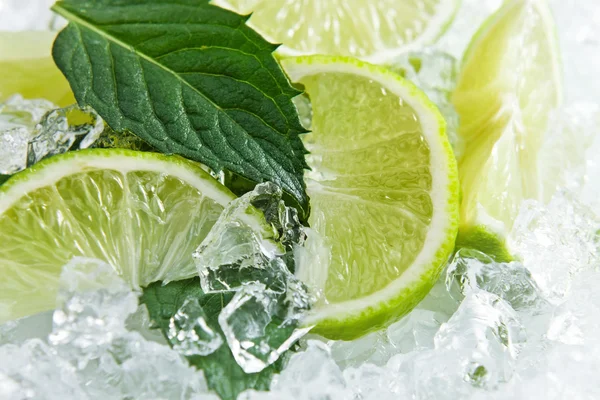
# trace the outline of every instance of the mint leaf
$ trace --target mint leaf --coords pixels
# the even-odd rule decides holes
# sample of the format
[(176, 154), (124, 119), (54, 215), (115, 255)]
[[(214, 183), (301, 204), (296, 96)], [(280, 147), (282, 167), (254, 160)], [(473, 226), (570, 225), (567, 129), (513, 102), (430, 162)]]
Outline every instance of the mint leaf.
[[(187, 299), (196, 297), (208, 318), (208, 323), (212, 329), (222, 335), (224, 335), (218, 323), (218, 316), (220, 312), (229, 302), (233, 298), (234, 292), (226, 292), (205, 294), (201, 289), (199, 278), (172, 282), (163, 286), (161, 282), (154, 283), (144, 289), (140, 300), (148, 309), (151, 320), (168, 340), (167, 334), (170, 320)], [(217, 351), (207, 356), (193, 356), (187, 357), (190, 364), (203, 371), (209, 387), (216, 392), (224, 400), (235, 400), (240, 393), (247, 389), (268, 390), (274, 374), (281, 371), (286, 360), (282, 358), (259, 373), (253, 374), (246, 374), (236, 362), (227, 344), (223, 344)], [(283, 343), (289, 336), (295, 325), (285, 329), (280, 328), (281, 321), (274, 318), (266, 330), (265, 334), (270, 341)]]
[(0, 186), (8, 180), (11, 176), (12, 175), (4, 175), (0, 174)]
[(163, 153), (176, 153), (205, 164), (216, 171), (229, 170), (254, 182), (272, 181), (282, 187), (297, 203), (304, 218), (308, 216), (308, 200), (303, 179), (306, 151), (299, 137), (306, 130), (301, 126), (292, 98), (300, 93), (292, 87), (272, 54), (277, 46), (267, 42), (244, 23), (249, 18), (208, 4), (208, 0), (62, 0), (53, 5), (53, 10), (71, 22), (58, 36), (53, 47), (54, 60), (68, 80), (79, 104), (92, 106), (114, 130), (132, 132)]

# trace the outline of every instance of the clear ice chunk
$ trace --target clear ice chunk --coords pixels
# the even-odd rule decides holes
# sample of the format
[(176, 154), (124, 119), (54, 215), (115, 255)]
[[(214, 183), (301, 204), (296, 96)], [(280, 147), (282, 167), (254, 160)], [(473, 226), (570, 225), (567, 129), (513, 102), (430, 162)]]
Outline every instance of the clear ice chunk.
[(93, 110), (81, 110), (75, 105), (64, 108), (59, 108), (46, 100), (27, 100), (16, 94), (0, 105), (0, 174), (9, 175), (24, 169), (32, 165), (46, 157), (62, 153), (72, 148), (83, 149), (89, 147), (100, 135), (104, 129), (104, 122)]
[(506, 382), (511, 378), (514, 366), (519, 350), (526, 338), (526, 333), (517, 313), (513, 310), (509, 304), (496, 295), (477, 289), (468, 293), (457, 311), (447, 323), (443, 324), (435, 336), (434, 341), (436, 350), (449, 350), (458, 351), (464, 359), (464, 377), (474, 385), (491, 389), (496, 388), (499, 383)]
[[(258, 185), (255, 190), (231, 202), (223, 212), (205, 239), (194, 254), (195, 263), (197, 267), (203, 291), (207, 293), (219, 291), (239, 290), (244, 283), (263, 281), (269, 289), (281, 294), (286, 290), (286, 278), (290, 274), (284, 262), (286, 250), (283, 240), (292, 240), (295, 232), (285, 207), (281, 201), (282, 191), (275, 185), (268, 183)], [(277, 221), (278, 227), (272, 221)]]
[[(78, 149), (85, 149), (91, 146), (99, 137), (104, 129), (104, 122), (95, 112), (90, 109), (82, 110), (76, 105), (54, 110), (44, 115), (37, 126), (35, 135), (30, 144), (28, 156), (28, 165), (32, 165), (40, 161), (46, 157), (66, 152), (79, 140)], [(83, 117), (88, 120), (81, 123), (69, 123), (69, 117), (75, 113), (80, 113), (79, 118)]]
[(50, 102), (45, 100), (24, 100), (19, 94), (11, 97), (4, 103), (0, 105), (0, 174), (9, 175), (17, 172), (27, 167), (29, 142), (35, 137), (35, 127), (38, 121), (48, 112), (57, 107)]
[(287, 399), (332, 399), (349, 400), (355, 398), (350, 390), (346, 389), (346, 384), (341, 370), (331, 358), (330, 350), (326, 344), (313, 340), (309, 340), (305, 351), (294, 354), (286, 367), (280, 375), (274, 377), (269, 393), (264, 393), (249, 391), (242, 394), (237, 398), (246, 400)]
[(75, 258), (62, 270), (58, 300), (59, 308), (54, 314), (54, 327), (47, 343), (39, 339), (27, 339), (22, 345), (8, 344), (0, 347), (0, 392), (5, 391), (10, 394), (9, 399), (54, 399), (58, 400), (147, 398), (166, 399), (218, 398), (209, 393), (202, 373), (189, 366), (181, 355), (166, 345), (147, 340), (139, 333), (127, 329), (128, 320), (133, 315), (140, 312), (137, 303), (137, 296), (117, 274), (112, 267), (98, 260)]
[(564, 83), (565, 97), (568, 102), (581, 101), (587, 101), (598, 102), (598, 93), (600, 93), (600, 83), (597, 78), (597, 72), (600, 68), (600, 4), (595, 0), (581, 0), (574, 4), (560, 0), (549, 0), (558, 31), (559, 47), (562, 54), (561, 63), (564, 73)]
[(310, 329), (294, 329), (301, 316), (315, 301), (315, 294), (309, 291), (306, 285), (293, 274), (297, 263), (294, 256), (305, 242), (307, 235), (299, 221), (295, 210), (284, 205), (281, 188), (271, 183), (260, 184), (251, 192), (231, 202), (223, 212), (205, 239), (193, 255), (203, 291), (207, 293), (223, 291), (236, 291), (234, 297), (222, 310), (218, 319), (227, 343), (239, 365), (248, 373), (258, 372), (279, 359), (280, 355)]
[[(587, 200), (583, 195), (587, 184), (592, 182), (597, 174), (592, 168), (598, 153), (600, 133), (600, 105), (592, 103), (578, 103), (560, 107), (549, 114), (548, 128), (544, 136), (538, 159), (538, 169), (541, 173), (540, 198), (545, 202), (549, 202), (556, 193), (565, 189), (580, 199)], [(595, 203), (597, 199), (596, 193), (594, 193), (591, 204)]]
[(572, 277), (575, 273), (596, 268), (600, 263), (600, 258), (598, 252), (598, 229), (600, 222), (597, 216), (590, 210), (573, 199), (565, 192), (558, 192), (546, 206), (534, 200), (524, 201), (508, 238), (508, 245), (513, 254), (518, 257), (529, 271), (546, 299), (556, 302), (560, 301), (569, 291)]
[(505, 263), (498, 263), (484, 253), (470, 249), (460, 249), (455, 255), (447, 270), (446, 277), (447, 288), (449, 293), (456, 293), (455, 284), (462, 296), (473, 290), (482, 290), (498, 296), (509, 303), (513, 309), (518, 310), (536, 309), (547, 305), (530, 273), (524, 266), (517, 262)]
[(114, 336), (126, 332), (125, 321), (126, 317), (135, 312), (138, 307), (137, 296), (117, 274), (113, 267), (99, 260), (76, 257), (62, 269), (59, 292), (57, 299), (58, 307), (53, 316), (54, 329), (48, 340), (55, 346), (62, 346), (77, 353), (81, 348), (87, 352), (93, 349), (111, 342)]
[(289, 319), (287, 307), (279, 301), (277, 295), (267, 290), (265, 285), (260, 283), (250, 283), (243, 286), (223, 309), (218, 318), (219, 324), (224, 333), (228, 344), (237, 362), (247, 374), (259, 372), (274, 362), (300, 338), (308, 332), (311, 328), (304, 328), (296, 329)]
[(189, 356), (198, 355), (205, 356), (213, 353), (223, 345), (223, 339), (219, 333), (214, 331), (208, 324), (206, 315), (197, 298), (189, 298), (184, 303), (174, 316), (170, 319), (169, 328), (167, 335), (175, 350), (184, 355)]

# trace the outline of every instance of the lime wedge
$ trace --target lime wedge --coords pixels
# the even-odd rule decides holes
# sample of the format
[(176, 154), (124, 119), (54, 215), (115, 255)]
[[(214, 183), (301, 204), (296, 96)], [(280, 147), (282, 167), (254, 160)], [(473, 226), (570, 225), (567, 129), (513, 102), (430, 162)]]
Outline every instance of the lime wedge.
[(550, 111), (558, 105), (561, 97), (560, 70), (554, 24), (547, 3), (542, 0), (513, 0), (505, 3), (480, 29), (467, 50), (458, 83), (452, 99), (461, 120), (459, 131), (466, 145), (463, 158), (458, 162), (463, 195), (458, 245), (487, 251), (501, 261), (510, 258), (503, 244), (505, 236), (510, 230), (523, 199), (539, 199), (542, 171), (538, 170), (538, 153), (543, 141)]
[(353, 56), (373, 62), (382, 62), (404, 51), (416, 48), (434, 41), (442, 34), (451, 21), (459, 5), (460, 0), (353, 0), (213, 0), (214, 3), (242, 14), (252, 14), (248, 24), (273, 43), (284, 43), (278, 53), (288, 56), (295, 56), (309, 54), (324, 54)]
[(24, 98), (31, 99), (43, 98), (61, 106), (65, 106), (76, 103), (69, 84), (55, 64), (51, 56), (52, 43), (56, 35), (56, 32), (40, 31), (27, 31), (25, 32), (0, 32), (0, 87), (0, 103), (13, 94), (21, 94)]
[(144, 286), (158, 280), (175, 280), (185, 278), (181, 271), (196, 271), (191, 255), (216, 221), (225, 206), (234, 196), (205, 172), (196, 164), (179, 157), (122, 150), (86, 150), (53, 157), (13, 177), (0, 188), (0, 273), (0, 322), (54, 308), (59, 276), (62, 267), (76, 255), (108, 261), (134, 287)]
[(317, 324), (316, 331), (329, 338), (351, 339), (386, 325), (407, 313), (424, 297), (436, 280), (454, 245), (458, 222), (458, 180), (455, 160), (445, 133), (445, 122), (437, 109), (420, 90), (408, 81), (386, 69), (345, 57), (305, 56), (300, 58), (284, 59), (282, 63), (292, 80), (304, 86), (312, 105), (312, 133), (305, 135), (304, 142), (310, 154), (306, 157), (311, 169), (305, 176), (312, 209), (310, 224), (329, 244), (331, 255), (324, 291), (324, 300), (306, 320), (306, 324)]

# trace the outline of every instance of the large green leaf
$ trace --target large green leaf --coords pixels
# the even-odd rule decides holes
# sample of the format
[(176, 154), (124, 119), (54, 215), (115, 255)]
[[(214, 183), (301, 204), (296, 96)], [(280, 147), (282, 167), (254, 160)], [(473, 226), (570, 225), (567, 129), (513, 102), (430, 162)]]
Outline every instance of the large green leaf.
[(69, 24), (57, 37), (52, 51), (55, 62), (68, 79), (79, 104), (92, 106), (114, 130), (132, 132), (163, 153), (176, 153), (205, 164), (216, 171), (229, 170), (254, 182), (271, 181), (278, 184), (297, 201), (305, 218), (308, 213), (308, 201), (303, 180), (306, 151), (299, 137), (305, 130), (301, 125), (291, 99), (300, 93), (292, 87), (272, 54), (277, 46), (266, 41), (245, 24), (247, 18), (209, 4), (207, 0), (62, 0), (53, 5), (53, 10), (69, 20)]
[[(224, 335), (218, 323), (218, 316), (223, 307), (227, 305), (233, 296), (234, 292), (226, 292), (205, 294), (201, 289), (199, 278), (194, 278), (170, 283), (164, 285), (159, 281), (143, 289), (141, 301), (148, 308), (149, 314), (153, 322), (163, 333), (168, 340), (167, 332), (170, 320), (187, 299), (196, 298), (206, 314), (208, 319), (207, 323), (215, 331)], [(240, 392), (248, 389), (268, 390), (274, 374), (282, 370), (285, 360), (283, 356), (277, 361), (259, 373), (247, 374), (236, 362), (228, 346), (224, 344), (215, 352), (207, 356), (189, 356), (188, 361), (197, 368), (203, 371), (209, 387), (218, 393), (223, 400), (235, 400)], [(286, 329), (279, 328), (280, 321), (275, 319), (267, 328), (265, 333), (272, 341), (284, 342), (296, 326), (290, 326)]]

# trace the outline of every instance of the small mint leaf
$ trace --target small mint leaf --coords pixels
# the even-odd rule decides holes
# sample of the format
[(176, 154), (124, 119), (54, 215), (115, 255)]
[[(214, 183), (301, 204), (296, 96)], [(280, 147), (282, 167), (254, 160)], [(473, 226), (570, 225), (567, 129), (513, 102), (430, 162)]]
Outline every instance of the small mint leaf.
[(69, 25), (58, 35), (53, 48), (54, 60), (68, 80), (79, 104), (93, 107), (113, 129), (120, 132), (131, 131), (162, 153), (175, 153), (203, 163), (216, 171), (229, 170), (255, 182), (273, 181), (282, 187), (297, 203), (304, 218), (308, 216), (308, 200), (303, 179), (306, 151), (299, 136), (307, 131), (301, 126), (292, 98), (300, 94), (291, 85), (272, 53), (277, 46), (266, 41), (244, 23), (248, 18), (198, 0), (62, 0), (53, 5), (53, 10), (69, 20)]

